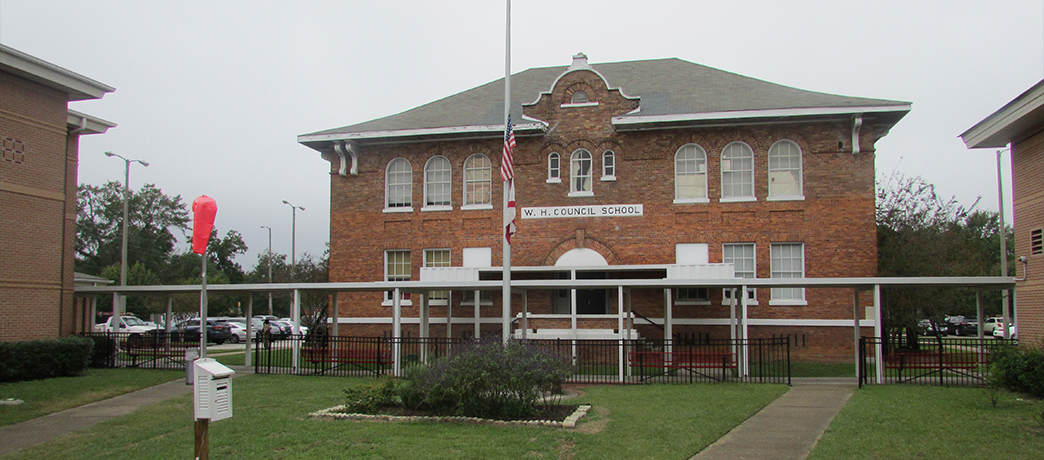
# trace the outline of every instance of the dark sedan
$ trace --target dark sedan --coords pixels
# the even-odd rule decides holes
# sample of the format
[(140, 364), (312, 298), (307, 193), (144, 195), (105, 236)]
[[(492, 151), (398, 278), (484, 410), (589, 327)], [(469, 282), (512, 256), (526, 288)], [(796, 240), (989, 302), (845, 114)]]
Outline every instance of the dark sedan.
[[(232, 340), (231, 326), (224, 322), (220, 322), (212, 319), (207, 319), (207, 339), (208, 343), (215, 343), (219, 345)], [(199, 319), (191, 319), (178, 324), (178, 329), (188, 341), (198, 340), (200, 332), (200, 323)]]

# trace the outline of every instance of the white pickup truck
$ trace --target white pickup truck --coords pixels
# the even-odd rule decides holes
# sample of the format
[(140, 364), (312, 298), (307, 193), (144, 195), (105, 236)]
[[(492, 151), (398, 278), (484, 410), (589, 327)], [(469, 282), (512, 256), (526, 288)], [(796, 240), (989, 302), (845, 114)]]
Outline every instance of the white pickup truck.
[[(139, 333), (143, 333), (160, 328), (158, 326), (148, 323), (134, 316), (123, 316), (119, 318), (119, 324), (118, 328), (115, 332)], [(98, 324), (94, 326), (94, 332), (111, 332), (112, 328), (113, 318), (110, 318), (107, 322)]]

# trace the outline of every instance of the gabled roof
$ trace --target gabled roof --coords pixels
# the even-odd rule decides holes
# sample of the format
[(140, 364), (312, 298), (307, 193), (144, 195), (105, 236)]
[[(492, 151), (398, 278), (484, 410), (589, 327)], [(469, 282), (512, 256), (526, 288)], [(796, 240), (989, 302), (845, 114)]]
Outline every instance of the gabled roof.
[[(797, 89), (673, 58), (664, 59), (595, 64), (589, 66), (604, 77), (610, 88), (620, 89), (624, 95), (641, 99), (638, 111), (612, 119), (618, 130), (696, 123), (708, 120), (772, 119), (874, 112), (890, 113), (893, 124), (910, 110), (910, 102), (843, 96)], [(501, 135), (503, 131), (503, 78), (475, 88), (393, 115), (362, 123), (298, 136), (299, 142), (306, 144), (340, 140), (366, 140), (445, 135)], [(521, 120), (514, 130), (520, 135), (544, 129), (540, 120), (522, 119), (522, 105), (537, 101), (541, 93), (550, 91), (552, 85), (569, 67), (560, 66), (525, 70), (511, 76), (512, 120)]]
[(1040, 130), (1044, 123), (1044, 79), (1013, 100), (960, 135), (968, 148), (1001, 148), (1015, 140), (1021, 135), (1032, 129)]

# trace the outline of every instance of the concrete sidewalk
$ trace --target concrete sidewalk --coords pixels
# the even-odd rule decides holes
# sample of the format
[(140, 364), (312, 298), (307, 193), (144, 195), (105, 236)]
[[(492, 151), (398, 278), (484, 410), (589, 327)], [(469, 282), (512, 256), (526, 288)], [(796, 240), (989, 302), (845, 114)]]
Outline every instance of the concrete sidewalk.
[(836, 379), (793, 379), (793, 386), (789, 391), (696, 455), (690, 460), (742, 460), (747, 459), (770, 460), (804, 460), (818, 440), (858, 386), (854, 378)]
[[(135, 411), (141, 408), (183, 395), (191, 393), (193, 386), (185, 384), (185, 378), (146, 388), (133, 392), (48, 415), (17, 424), (0, 428), (0, 456), (7, 455), (89, 427), (97, 424)], [(252, 367), (238, 366), (229, 366), (236, 371), (236, 376), (254, 373)]]

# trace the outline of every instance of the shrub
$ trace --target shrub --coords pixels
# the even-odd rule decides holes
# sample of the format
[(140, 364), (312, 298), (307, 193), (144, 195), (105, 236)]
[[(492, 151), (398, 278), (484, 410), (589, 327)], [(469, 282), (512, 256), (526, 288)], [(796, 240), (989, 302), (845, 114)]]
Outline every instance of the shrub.
[(1044, 347), (1032, 348), (1024, 346), (1005, 346), (998, 349), (991, 358), (990, 384), (1031, 395), (1040, 398), (1044, 397)]
[(345, 409), (348, 412), (366, 414), (374, 414), (382, 407), (390, 406), (398, 402), (398, 396), (397, 391), (398, 383), (394, 378), (387, 376), (382, 376), (376, 383), (360, 385), (343, 390), (346, 398)]
[(537, 412), (540, 398), (560, 385), (570, 374), (569, 369), (559, 358), (527, 342), (510, 341), (505, 345), (498, 339), (489, 339), (457, 347), (452, 355), (435, 361), (430, 367), (410, 368), (401, 391), (401, 400), (410, 408), (437, 412), (452, 415), (492, 418), (513, 418), (530, 416)]
[(92, 341), (93, 346), (89, 362), (89, 367), (96, 368), (108, 368), (114, 366), (117, 350), (117, 341), (115, 336), (101, 335), (94, 335), (85, 338)]
[(8, 382), (78, 375), (86, 370), (92, 353), (93, 341), (80, 337), (66, 337), (57, 339), (20, 342), (0, 342), (0, 381)]

